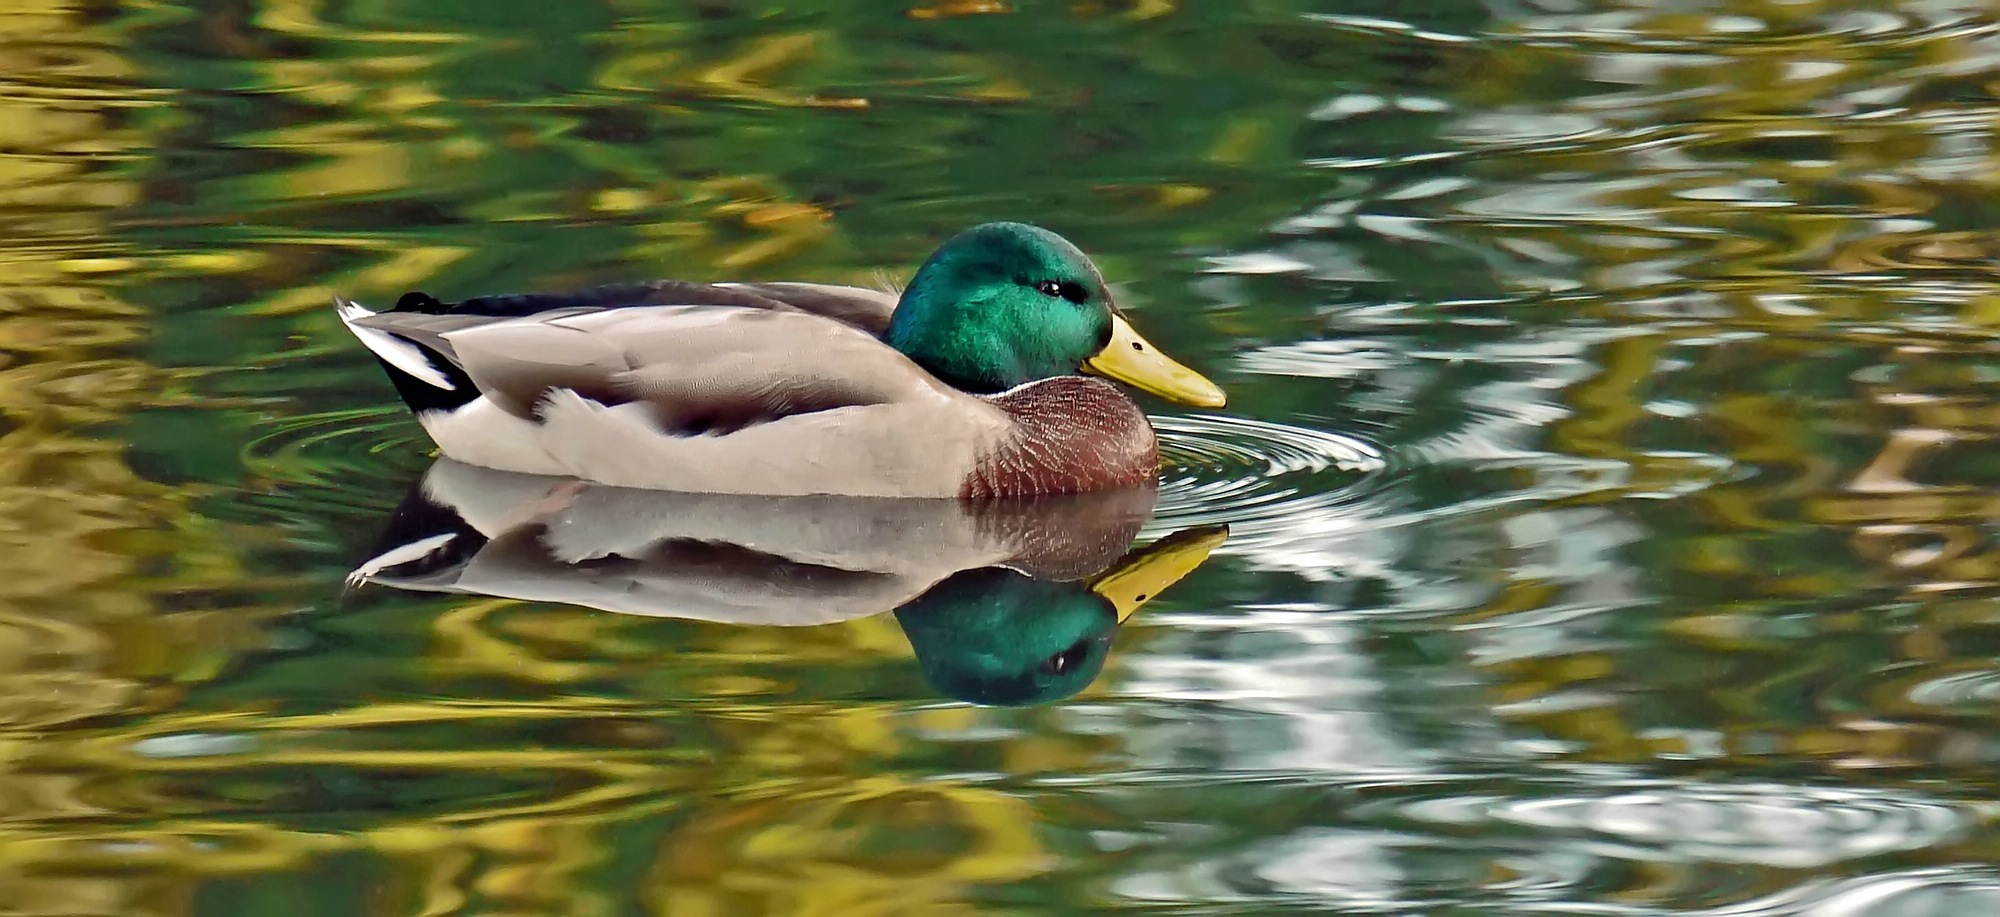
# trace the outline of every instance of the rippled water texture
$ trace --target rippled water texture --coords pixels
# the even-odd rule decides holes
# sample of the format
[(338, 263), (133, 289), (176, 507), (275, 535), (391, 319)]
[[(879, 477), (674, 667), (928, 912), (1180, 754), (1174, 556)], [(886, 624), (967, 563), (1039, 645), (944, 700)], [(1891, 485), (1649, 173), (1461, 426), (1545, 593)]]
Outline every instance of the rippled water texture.
[[(1995, 465), (2000, 29), (1990, 4), (1948, 0), (1444, 0), (1430, 4), (1319, 0), (839, 0), (568, 3), (38, 0), (0, 10), (0, 914), (184, 915), (1230, 913), (1955, 917), (2000, 912), (2000, 465)], [(941, 237), (995, 217), (1044, 222), (1090, 250), (1145, 335), (1230, 390), (1227, 412), (1153, 411), (1166, 467), (1150, 518), (1099, 525), (1090, 560), (1221, 522), (1230, 535), (1117, 625), (1070, 553), (998, 552), (1054, 583), (1072, 616), (991, 613), (1001, 649), (971, 648), (891, 589), (899, 614), (712, 621), (345, 581), (374, 551), (425, 536), (400, 509), (432, 464), (426, 440), (327, 306), (336, 292), (379, 306), (418, 287), (444, 297), (665, 276), (876, 283), (905, 277)], [(1006, 658), (1019, 632), (1034, 703), (975, 705), (939, 661)], [(517, 549), (575, 546), (545, 531), (583, 506), (571, 491), (530, 488)], [(698, 557), (746, 595), (743, 560), (797, 562), (681, 538), (650, 559)], [(768, 519), (765, 513), (707, 516), (610, 501), (644, 523)], [(847, 582), (794, 564), (771, 603)], [(1016, 519), (980, 537), (1069, 530)], [(1033, 577), (1001, 562), (974, 585)]]

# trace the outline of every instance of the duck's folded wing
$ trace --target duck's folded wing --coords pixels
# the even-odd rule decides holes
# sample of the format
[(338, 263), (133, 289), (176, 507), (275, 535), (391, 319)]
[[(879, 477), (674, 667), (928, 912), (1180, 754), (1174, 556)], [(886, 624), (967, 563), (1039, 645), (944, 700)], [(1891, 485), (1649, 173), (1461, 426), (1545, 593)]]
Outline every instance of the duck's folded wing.
[[(448, 336), (452, 332), (513, 321), (507, 318), (480, 314), (450, 314), (396, 311), (373, 313), (364, 310), (347, 314), (347, 322), (356, 328), (382, 331), (420, 346), (446, 358), (454, 365), (461, 363)], [(547, 310), (535, 318), (542, 321), (596, 310), (571, 306), (567, 308)]]
[(849, 286), (800, 282), (727, 283), (719, 286), (745, 291), (784, 304), (793, 309), (833, 319), (879, 337), (885, 334), (898, 302), (897, 294), (886, 291)]
[(942, 385), (897, 351), (852, 326), (799, 312), (719, 306), (660, 306), (549, 314), (444, 331), (441, 339), (477, 387), (499, 407), (524, 419), (537, 419), (540, 404), (553, 392), (564, 388), (604, 405), (644, 404), (665, 434), (688, 434), (729, 431), (799, 415), (852, 407), (966, 398)]
[(616, 284), (571, 291), (480, 296), (457, 302), (443, 302), (419, 291), (406, 294), (396, 305), (394, 312), (483, 319), (537, 317), (560, 311), (605, 310), (653, 306), (708, 305), (801, 312), (832, 319), (878, 336), (885, 332), (898, 300), (895, 293), (852, 286), (798, 282), (714, 283), (669, 280)]

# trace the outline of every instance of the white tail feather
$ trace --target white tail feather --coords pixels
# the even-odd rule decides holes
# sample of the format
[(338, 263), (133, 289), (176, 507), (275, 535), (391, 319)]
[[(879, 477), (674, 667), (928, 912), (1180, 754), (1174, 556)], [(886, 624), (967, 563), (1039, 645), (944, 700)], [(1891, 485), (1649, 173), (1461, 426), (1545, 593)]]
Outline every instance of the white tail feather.
[(355, 324), (356, 320), (376, 314), (359, 304), (337, 296), (334, 301), (338, 313), (345, 326), (372, 352), (399, 370), (439, 389), (450, 391), (457, 389), (447, 376), (433, 365), (422, 349), (385, 331)]
[(364, 562), (347, 576), (346, 583), (350, 588), (356, 587), (388, 568), (416, 561), (439, 551), (455, 540), (457, 536), (451, 532), (417, 540), (391, 549)]

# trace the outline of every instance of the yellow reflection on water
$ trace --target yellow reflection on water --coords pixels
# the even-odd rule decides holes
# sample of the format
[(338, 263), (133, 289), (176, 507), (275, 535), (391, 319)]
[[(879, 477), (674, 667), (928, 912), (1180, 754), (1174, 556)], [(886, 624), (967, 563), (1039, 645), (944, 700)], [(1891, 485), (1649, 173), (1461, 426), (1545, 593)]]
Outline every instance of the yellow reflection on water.
[[(1716, 654), (1698, 694), (1725, 714), (1721, 754), (1817, 759), (1832, 767), (1911, 767), (1929, 760), (1939, 741), (1931, 726), (1860, 715), (1750, 723), (1751, 710), (1792, 687), (1769, 673), (1771, 615), (1782, 601), (1838, 601), (1876, 587), (1899, 589), (1934, 649), (1949, 633), (1970, 640), (1991, 622), (1968, 622), (1947, 597), (1992, 594), (2000, 582), (2000, 548), (1989, 531), (2000, 497), (1986, 484), (1950, 480), (1994, 439), (1990, 384), (1979, 372), (2000, 293), (1988, 237), (1953, 202), (1991, 200), (1998, 174), (1985, 89), (1993, 51), (1984, 26), (1932, 27), (1900, 7), (1882, 14), (1918, 66), (1887, 69), (1873, 47), (1823, 27), (1834, 17), (1828, 5), (1736, 0), (1697, 13), (1627, 9), (1610, 30), (1572, 27), (1584, 17), (1525, 16), (1508, 43), (1479, 56), (1484, 76), (1461, 87), (1474, 112), (1456, 128), (1494, 184), (1460, 209), (1473, 234), (1538, 262), (1581, 266), (1582, 286), (1561, 291), (1564, 302), (1629, 332), (1590, 347), (1591, 378), (1564, 390), (1565, 416), (1548, 427), (1559, 452), (1618, 462), (1620, 486), (1560, 501), (1570, 507), (1638, 494), (1687, 493), (1651, 517), (1698, 534), (1676, 539), (1660, 590), (1696, 605), (1728, 595), (1727, 606), (1676, 620), (1666, 633)], [(1574, 647), (1488, 665), (1496, 706), (1508, 719), (1577, 744), (1584, 759), (1651, 761), (1679, 739), (1642, 736), (1623, 699), (1666, 689), (1633, 664), (1658, 654)], [(1538, 564), (1522, 571), (1471, 622), (1561, 605), (1582, 586)], [(1771, 546), (1826, 525), (1847, 554), (1801, 562)], [(1906, 650), (1902, 687), (1956, 671), (1946, 655)], [(1869, 353), (1875, 365), (1833, 376), (1830, 359)], [(1708, 456), (1660, 446), (1667, 439), (1708, 445)], [(1568, 87), (1556, 98), (1536, 94), (1552, 78)], [(1838, 632), (1840, 618), (1829, 612), (1813, 625)], [(1736, 466), (1718, 474), (1712, 455)]]
[(850, 778), (819, 786), (799, 785), (778, 798), (746, 798), (707, 808), (658, 852), (641, 894), (657, 914), (775, 913), (805, 915), (971, 914), (981, 910), (959, 899), (970, 886), (1030, 879), (1056, 865), (1034, 836), (1036, 813), (1028, 802), (992, 789), (933, 783), (919, 785), (887, 778)]
[[(157, 804), (144, 788), (92, 768), (47, 766), (82, 747), (91, 725), (172, 707), (188, 685), (211, 677), (253, 641), (258, 610), (208, 598), (256, 586), (256, 576), (241, 568), (215, 526), (190, 510), (196, 493), (142, 480), (126, 463), (118, 426), (131, 411), (157, 397), (171, 378), (135, 356), (148, 336), (147, 315), (115, 294), (108, 281), (131, 263), (105, 216), (139, 197), (135, 181), (107, 165), (143, 157), (149, 139), (131, 124), (134, 109), (159, 102), (155, 94), (118, 88), (135, 72), (108, 40), (80, 27), (71, 4), (10, 4), (0, 26), (7, 34), (0, 85), (0, 222), (0, 390), (0, 768), (8, 791), (0, 795), (0, 900), (19, 913), (162, 914), (182, 912), (194, 873), (172, 870), (139, 877), (91, 873), (92, 864), (117, 859), (102, 849), (95, 821)], [(241, 864), (230, 828), (217, 827), (212, 851), (185, 835), (145, 834), (135, 858), (210, 862), (216, 870)], [(266, 869), (282, 859), (260, 844), (248, 858)], [(27, 62), (64, 61), (55, 73)]]

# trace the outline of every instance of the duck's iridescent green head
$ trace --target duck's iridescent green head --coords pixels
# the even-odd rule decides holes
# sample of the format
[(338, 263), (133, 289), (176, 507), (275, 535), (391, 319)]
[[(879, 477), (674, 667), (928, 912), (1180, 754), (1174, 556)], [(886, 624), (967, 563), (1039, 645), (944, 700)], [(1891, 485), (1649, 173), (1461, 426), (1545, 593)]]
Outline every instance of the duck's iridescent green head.
[(1168, 399), (1211, 408), (1224, 405), (1224, 394), (1213, 383), (1165, 356), (1135, 332), (1115, 307), (1099, 272), (1087, 256), (1060, 235), (1030, 224), (1002, 222), (978, 225), (948, 240), (931, 255), (904, 291), (886, 336), (888, 342), (941, 380), (968, 392), (993, 393), (1045, 378), (1087, 372), (1113, 378)]

